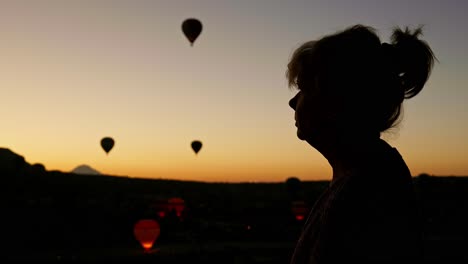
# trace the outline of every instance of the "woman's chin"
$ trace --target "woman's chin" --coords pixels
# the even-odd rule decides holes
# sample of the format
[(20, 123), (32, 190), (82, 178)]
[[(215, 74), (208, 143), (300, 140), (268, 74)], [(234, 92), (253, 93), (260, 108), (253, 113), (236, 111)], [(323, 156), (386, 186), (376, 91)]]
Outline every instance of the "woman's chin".
[(297, 132), (297, 136), (300, 140), (305, 141), (312, 145), (314, 145), (314, 141), (315, 143), (318, 139), (318, 135), (308, 132), (309, 133), (305, 133), (305, 131), (298, 130)]
[(307, 134), (302, 131), (298, 129), (297, 132), (297, 137), (301, 140), (306, 140), (307, 138)]

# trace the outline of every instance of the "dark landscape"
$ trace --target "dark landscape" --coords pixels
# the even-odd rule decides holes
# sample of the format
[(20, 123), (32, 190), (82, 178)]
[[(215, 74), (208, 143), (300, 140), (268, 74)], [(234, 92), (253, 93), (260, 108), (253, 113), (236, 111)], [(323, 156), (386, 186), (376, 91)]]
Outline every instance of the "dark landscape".
[[(2, 178), (1, 204), (2, 218), (2, 263), (17, 261), (35, 263), (42, 261), (50, 262), (159, 263), (287, 263), (304, 221), (304, 215), (320, 194), (329, 185), (329, 181), (302, 181), (292, 175), (277, 183), (212, 183), (156, 179), (152, 180), (108, 175), (88, 175), (46, 170), (42, 164), (28, 164), (24, 157), (8, 149), (0, 148), (0, 174)], [(424, 219), (421, 224), (424, 228), (426, 263), (468, 263), (468, 177), (440, 176), (423, 174), (413, 177)], [(155, 219), (160, 225), (160, 234), (149, 252), (145, 252), (133, 233), (134, 224), (141, 219)], [(175, 207), (167, 201), (175, 197), (184, 202)]]

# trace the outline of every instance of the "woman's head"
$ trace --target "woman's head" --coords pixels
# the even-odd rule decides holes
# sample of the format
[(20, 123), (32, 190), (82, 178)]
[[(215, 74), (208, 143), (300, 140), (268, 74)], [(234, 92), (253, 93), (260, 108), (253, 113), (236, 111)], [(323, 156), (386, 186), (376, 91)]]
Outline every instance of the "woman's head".
[(315, 41), (306, 42), (293, 53), (286, 72), (290, 87), (296, 87), (299, 91), (298, 95), (290, 101), (290, 105), (296, 110), (296, 117), (299, 137), (306, 137), (321, 130), (325, 133), (333, 132), (360, 134), (378, 134), (396, 125), (399, 119), (403, 100), (417, 95), (423, 88), (430, 75), (435, 58), (428, 44), (418, 38), (422, 33), (421, 27), (413, 31), (407, 28), (403, 30), (398, 28), (394, 29), (390, 43), (382, 43), (373, 28), (361, 25), (355, 25), (344, 30)]

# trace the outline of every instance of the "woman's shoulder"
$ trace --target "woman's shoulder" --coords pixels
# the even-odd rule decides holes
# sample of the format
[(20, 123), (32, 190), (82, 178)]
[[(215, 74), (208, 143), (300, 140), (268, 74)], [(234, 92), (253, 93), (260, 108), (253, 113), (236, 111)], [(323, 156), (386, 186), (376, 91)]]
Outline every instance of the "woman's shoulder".
[(400, 153), (397, 148), (392, 146), (384, 140), (381, 139), (378, 144), (373, 154), (367, 162), (367, 166), (360, 172), (374, 180), (380, 180), (391, 181), (404, 178), (408, 180), (411, 176), (410, 172), (405, 160)]
[(404, 187), (412, 184), (412, 178), (409, 168), (397, 149), (386, 142), (382, 140), (374, 153), (365, 160), (362, 166), (359, 166), (352, 170), (347, 177), (336, 182), (335, 191), (347, 195), (355, 196), (378, 195), (379, 193), (394, 192), (401, 187)]

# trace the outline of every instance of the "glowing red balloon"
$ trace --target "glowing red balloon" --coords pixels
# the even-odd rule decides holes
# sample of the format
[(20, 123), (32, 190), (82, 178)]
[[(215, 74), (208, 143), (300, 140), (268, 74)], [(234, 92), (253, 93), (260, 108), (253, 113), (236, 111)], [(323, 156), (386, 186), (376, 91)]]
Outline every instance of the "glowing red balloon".
[(151, 206), (151, 210), (155, 211), (159, 217), (159, 218), (163, 218), (166, 216), (168, 209), (168, 203), (167, 199), (156, 199)]
[(180, 217), (182, 216), (182, 212), (184, 211), (185, 207), (185, 202), (182, 198), (178, 197), (173, 197), (168, 200), (168, 210), (170, 211), (174, 210), (177, 216)]
[(135, 237), (139, 242), (144, 249), (145, 251), (149, 251), (152, 247), (156, 239), (159, 237), (160, 233), (160, 226), (158, 222), (152, 219), (142, 219), (135, 223), (134, 228), (134, 233)]
[(309, 208), (305, 202), (306, 201), (298, 200), (292, 202), (292, 211), (296, 219), (296, 220), (300, 221), (304, 220), (307, 215), (309, 211)]

